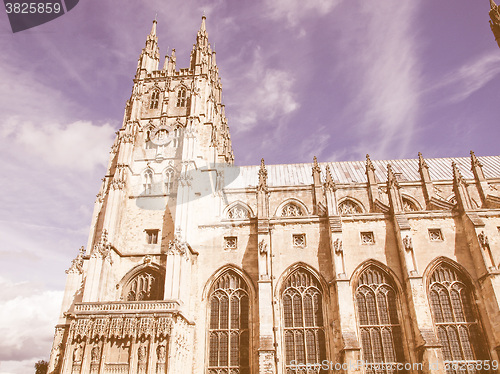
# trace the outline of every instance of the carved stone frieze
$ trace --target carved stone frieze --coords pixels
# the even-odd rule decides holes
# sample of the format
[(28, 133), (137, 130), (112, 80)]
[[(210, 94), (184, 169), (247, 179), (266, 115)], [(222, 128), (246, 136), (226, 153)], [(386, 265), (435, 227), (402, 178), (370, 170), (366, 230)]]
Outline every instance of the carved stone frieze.
[(82, 246), (79, 250), (79, 252), (76, 258), (72, 260), (72, 262), (68, 270), (66, 270), (67, 275), (68, 274), (73, 273), (82, 274), (83, 272), (83, 257), (85, 253), (84, 247)]

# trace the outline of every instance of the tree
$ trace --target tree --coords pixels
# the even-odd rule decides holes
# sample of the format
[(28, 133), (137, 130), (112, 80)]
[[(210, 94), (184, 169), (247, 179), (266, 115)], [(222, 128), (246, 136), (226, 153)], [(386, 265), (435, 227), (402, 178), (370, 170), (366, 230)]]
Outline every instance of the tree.
[(35, 374), (47, 374), (48, 368), (48, 362), (43, 360), (39, 360), (39, 361), (35, 363), (35, 367), (36, 371)]

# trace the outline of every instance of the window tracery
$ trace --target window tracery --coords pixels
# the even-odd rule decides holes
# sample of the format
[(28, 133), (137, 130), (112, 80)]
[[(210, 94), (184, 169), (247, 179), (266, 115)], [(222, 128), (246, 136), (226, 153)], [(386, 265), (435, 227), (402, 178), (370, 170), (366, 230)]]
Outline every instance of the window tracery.
[[(402, 332), (399, 320), (396, 294), (394, 285), (387, 275), (381, 270), (374, 266), (370, 266), (361, 273), (356, 290), (356, 306), (358, 317), (361, 340), (363, 359), (366, 363), (377, 364), (400, 363), (405, 362), (403, 348)], [(391, 369), (389, 364), (376, 371), (371, 367), (367, 365), (367, 373), (395, 373), (396, 369)]]
[(164, 181), (165, 193), (168, 194), (173, 193), (174, 175), (174, 170), (170, 168), (166, 170), (164, 175), (165, 179)]
[(354, 214), (362, 213), (362, 210), (358, 204), (353, 201), (349, 199), (346, 199), (339, 204), (338, 209), (340, 215), (342, 216)]
[(410, 200), (406, 198), (404, 198), (402, 199), (403, 205), (403, 210), (406, 212), (411, 212), (416, 211), (418, 210), (416, 205)]
[(151, 96), (150, 105), (150, 109), (157, 109), (159, 104), (159, 99), (160, 93), (158, 90), (154, 90)]
[[(296, 363), (314, 364), (319, 363), (326, 359), (326, 348), (322, 304), (322, 292), (320, 284), (312, 274), (303, 269), (298, 269), (289, 276), (285, 283), (282, 295), (284, 325), (283, 332), (284, 340), (286, 373), (295, 373), (297, 368), (292, 364), (295, 359)], [(319, 366), (309, 373), (324, 373)]]
[[(429, 299), (434, 322), (442, 348), (445, 362), (451, 363), (459, 361), (471, 362), (488, 359), (488, 355), (485, 350), (486, 344), (483, 339), (476, 311), (473, 302), (471, 289), (466, 280), (460, 273), (447, 264), (441, 264), (435, 269), (430, 278), (429, 289)], [(452, 365), (448, 365), (447, 373), (476, 373), (474, 366), (460, 365), (458, 367), (467, 366), (462, 370), (453, 370)]]
[(233, 271), (228, 271), (217, 279), (212, 288), (209, 300), (210, 316), (208, 333), (209, 337), (209, 349), (208, 374), (249, 374), (249, 346), (250, 342), (249, 331), (249, 298), (248, 287), (243, 279)]
[(182, 88), (178, 90), (177, 97), (177, 101), (176, 106), (179, 107), (186, 107), (187, 105), (187, 93), (185, 88)]
[(161, 300), (163, 297), (163, 277), (160, 272), (156, 271), (151, 268), (142, 271), (136, 275), (130, 280), (125, 288), (124, 294), (127, 301), (157, 300)]
[(281, 214), (282, 217), (294, 217), (303, 216), (304, 214), (302, 210), (297, 204), (293, 203), (287, 203), (283, 208)]
[(153, 174), (152, 170), (149, 169), (145, 171), (143, 177), (143, 185), (145, 194), (151, 194), (152, 192), (152, 184)]
[(229, 219), (245, 219), (249, 218), (249, 213), (248, 209), (243, 206), (239, 204), (237, 204), (228, 210), (228, 214), (227, 214)]

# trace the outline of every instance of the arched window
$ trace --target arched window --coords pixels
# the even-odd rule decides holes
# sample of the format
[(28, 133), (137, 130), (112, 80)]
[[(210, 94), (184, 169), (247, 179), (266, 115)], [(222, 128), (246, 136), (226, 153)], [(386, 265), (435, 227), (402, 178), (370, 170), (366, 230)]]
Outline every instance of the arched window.
[[(282, 294), (283, 315), (285, 359), (286, 374), (296, 372), (297, 367), (292, 364), (296, 363), (315, 364), (320, 363), (326, 359), (326, 350), (322, 304), (322, 293), (320, 284), (314, 276), (309, 272), (303, 269), (297, 269), (286, 280)], [(314, 373), (323, 373), (318, 366)]]
[(240, 204), (236, 204), (236, 205), (230, 208), (227, 213), (227, 217), (230, 219), (247, 219), (249, 216), (249, 212), (247, 208)]
[[(363, 359), (365, 363), (378, 364), (401, 363), (405, 362), (401, 327), (399, 322), (397, 301), (395, 287), (388, 275), (380, 269), (374, 266), (370, 266), (361, 273), (358, 281), (355, 294), (357, 311), (361, 340)], [(379, 366), (380, 370), (367, 365), (367, 373), (391, 373), (395, 372), (389, 365)]]
[(180, 142), (180, 139), (181, 131), (180, 127), (176, 127), (174, 130), (173, 137), (173, 147), (178, 147)]
[[(484, 360), (489, 359), (486, 350), (487, 345), (483, 338), (473, 300), (470, 284), (462, 274), (447, 264), (440, 264), (433, 272), (430, 277), (429, 290), (429, 299), (434, 321), (444, 356), (445, 362)], [(477, 371), (468, 369), (459, 372), (475, 372)], [(454, 373), (459, 371), (450, 369), (448, 373)]]
[(346, 199), (341, 202), (338, 207), (338, 210), (341, 216), (362, 213), (362, 210), (358, 204), (353, 201), (349, 199)]
[(150, 105), (150, 109), (157, 109), (159, 104), (159, 98), (160, 94), (158, 90), (154, 90), (151, 96)]
[(174, 182), (174, 170), (170, 168), (166, 170), (164, 174), (165, 179), (164, 182), (165, 192), (166, 194), (170, 194), (174, 192), (173, 190)]
[(250, 341), (249, 332), (249, 298), (248, 287), (243, 279), (233, 271), (227, 271), (218, 278), (212, 287), (209, 299), (210, 317), (208, 333), (209, 337), (209, 347), (208, 374), (230, 373), (249, 374), (249, 345)]
[(152, 192), (152, 184), (153, 174), (152, 170), (149, 169), (145, 171), (143, 175), (143, 185), (145, 194), (151, 194)]
[(290, 217), (303, 216), (304, 214), (301, 208), (301, 207), (294, 203), (288, 203), (282, 208), (281, 215), (283, 217)]
[(124, 288), (124, 296), (127, 301), (158, 300), (163, 299), (164, 287), (164, 278), (161, 273), (153, 268), (147, 268), (140, 272), (131, 279)]
[(186, 89), (184, 88), (182, 88), (178, 90), (176, 107), (186, 107), (187, 105), (187, 96)]
[(403, 210), (406, 212), (411, 212), (419, 210), (414, 202), (407, 198), (402, 197), (403, 206)]

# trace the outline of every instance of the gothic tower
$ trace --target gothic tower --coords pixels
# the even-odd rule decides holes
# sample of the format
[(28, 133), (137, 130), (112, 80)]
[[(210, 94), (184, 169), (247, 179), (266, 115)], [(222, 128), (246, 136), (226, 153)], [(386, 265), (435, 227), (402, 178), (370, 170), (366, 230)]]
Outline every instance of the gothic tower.
[[(197, 254), (188, 243), (197, 213), (189, 214), (194, 202), (219, 189), (218, 166), (234, 163), (228, 127), (221, 98), (221, 86), (215, 54), (209, 45), (204, 15), (191, 53), (189, 68), (176, 69), (175, 49), (166, 57), (163, 68), (159, 69), (159, 51), (155, 20), (139, 58), (131, 96), (126, 105), (123, 123), (113, 144), (108, 168), (95, 203), (87, 249), (82, 248), (69, 269), (63, 304), (50, 361), (49, 373), (104, 373), (165, 373), (167, 360), (170, 373), (181, 373), (180, 366), (191, 360), (189, 347), (193, 344), (193, 329), (190, 314), (195, 305), (189, 297), (191, 271)], [(211, 186), (212, 192), (199, 186)]]

